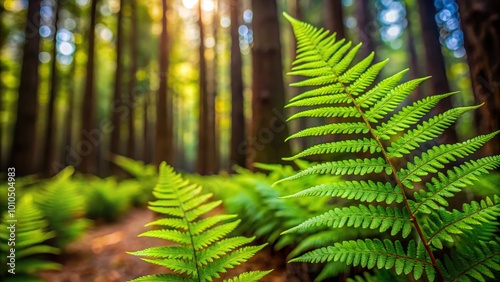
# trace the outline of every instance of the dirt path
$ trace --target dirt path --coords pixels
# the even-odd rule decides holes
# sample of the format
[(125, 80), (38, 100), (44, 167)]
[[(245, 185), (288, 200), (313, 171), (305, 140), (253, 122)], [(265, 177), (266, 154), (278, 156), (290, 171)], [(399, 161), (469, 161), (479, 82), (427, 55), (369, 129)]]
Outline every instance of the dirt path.
[[(145, 224), (153, 220), (154, 214), (146, 209), (134, 209), (123, 220), (117, 223), (97, 226), (88, 231), (85, 235), (68, 246), (65, 254), (58, 258), (63, 267), (60, 271), (48, 271), (39, 274), (45, 281), (56, 282), (104, 282), (127, 281), (139, 276), (165, 272), (165, 268), (142, 261), (139, 257), (128, 255), (126, 251), (135, 251), (154, 246), (165, 245), (165, 240), (146, 237), (137, 237), (137, 235), (149, 229)], [(248, 270), (261, 270), (273, 268), (276, 270), (261, 281), (268, 282), (275, 282), (284, 281), (284, 270), (279, 268), (283, 265), (281, 259), (273, 259), (269, 248), (260, 252), (247, 263), (233, 270), (229, 271), (228, 275), (233, 276)]]

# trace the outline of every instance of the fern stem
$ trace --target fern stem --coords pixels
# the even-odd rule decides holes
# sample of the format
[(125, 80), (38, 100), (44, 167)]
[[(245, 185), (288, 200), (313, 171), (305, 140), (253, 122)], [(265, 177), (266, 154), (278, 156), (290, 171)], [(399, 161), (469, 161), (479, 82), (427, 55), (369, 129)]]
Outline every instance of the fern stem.
[(179, 206), (182, 212), (184, 220), (185, 219), (186, 220), (187, 230), (189, 234), (191, 245), (193, 248), (193, 254), (194, 262), (196, 270), (198, 282), (201, 282), (201, 279), (198, 264), (198, 260), (195, 247), (193, 236), (191, 229), (191, 223), (190, 223), (183, 205), (183, 203), (177, 189), (175, 189), (175, 192), (176, 196), (179, 201)]
[(442, 282), (446, 281), (438, 265), (437, 261), (425, 236), (415, 216), (412, 211), (410, 206), (406, 195), (404, 186), (398, 176), (396, 170), (396, 168), (389, 157), (386, 150), (381, 141), (377, 136), (374, 131), (370, 123), (366, 118), (360, 106), (356, 102), (356, 101), (350, 92), (348, 91), (346, 86), (342, 83), (340, 83), (345, 92), (349, 97), (354, 105), (360, 113), (361, 117), (367, 126), (370, 133), (376, 141), (381, 149), (381, 152), (385, 160), (386, 160), (392, 171), (393, 176), (397, 184), (400, 188), (401, 192), (403, 196), (403, 201), (420, 239), (424, 245), (425, 248), (431, 260), (431, 262), (437, 274), (439, 280)]

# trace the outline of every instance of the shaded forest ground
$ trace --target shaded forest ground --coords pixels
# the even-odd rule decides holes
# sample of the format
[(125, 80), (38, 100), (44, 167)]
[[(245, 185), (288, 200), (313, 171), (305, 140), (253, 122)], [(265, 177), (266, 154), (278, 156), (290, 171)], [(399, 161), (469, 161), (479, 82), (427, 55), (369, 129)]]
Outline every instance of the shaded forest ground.
[[(98, 224), (77, 240), (69, 245), (58, 260), (62, 265), (62, 269), (58, 271), (49, 271), (41, 272), (39, 276), (46, 281), (57, 282), (104, 282), (127, 281), (139, 276), (166, 272), (165, 268), (145, 262), (138, 257), (127, 254), (126, 251), (133, 251), (155, 246), (165, 245), (165, 240), (146, 237), (137, 237), (137, 235), (149, 229), (143, 225), (154, 220), (154, 213), (145, 208), (133, 210), (117, 223), (111, 224)], [(278, 255), (273, 255), (272, 250), (268, 247), (258, 253), (248, 262), (234, 269), (228, 271), (227, 277), (231, 277), (243, 272), (251, 270), (262, 270), (274, 268), (273, 272), (261, 281), (274, 282), (285, 281), (286, 271), (283, 258)]]

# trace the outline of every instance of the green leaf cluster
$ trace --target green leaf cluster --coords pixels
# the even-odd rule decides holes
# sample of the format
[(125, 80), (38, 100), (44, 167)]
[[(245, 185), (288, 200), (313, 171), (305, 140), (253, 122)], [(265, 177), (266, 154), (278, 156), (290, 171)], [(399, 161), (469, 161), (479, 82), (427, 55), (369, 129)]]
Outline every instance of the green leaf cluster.
[[(138, 256), (144, 256), (143, 260), (165, 267), (173, 272), (168, 274), (157, 274), (140, 277), (132, 281), (212, 281), (216, 278), (220, 278), (220, 274), (246, 261), (265, 246), (265, 244), (257, 246), (247, 245), (255, 239), (241, 236), (227, 237), (238, 225), (241, 221), (235, 219), (237, 215), (220, 214), (212, 215), (208, 214), (221, 205), (222, 201), (210, 201), (212, 194), (202, 194), (202, 187), (183, 178), (164, 162), (160, 167), (159, 179), (153, 193), (157, 200), (150, 202), (150, 209), (165, 216), (148, 224), (159, 228), (144, 232), (140, 236), (159, 238), (169, 241), (170, 245), (155, 247), (129, 253)], [(243, 273), (238, 276), (225, 281), (257, 281), (271, 271), (252, 271)]]
[[(43, 281), (35, 276), (36, 272), (44, 270), (56, 270), (60, 268), (60, 265), (43, 257), (50, 254), (58, 254), (60, 249), (47, 244), (47, 240), (53, 239), (56, 235), (56, 231), (49, 231), (49, 224), (38, 207), (34, 204), (32, 195), (27, 194), (20, 199), (16, 206), (15, 218), (10, 217), (8, 212), (4, 212), (0, 225), (0, 249), (2, 253), (0, 260), (3, 270), (0, 275), (2, 281)], [(7, 257), (10, 253), (11, 248), (15, 249), (15, 274), (7, 273), (9, 259)], [(9, 241), (11, 231), (7, 228), (13, 223), (15, 224), (15, 241)], [(9, 242), (15, 242), (15, 245), (9, 244)]]
[(74, 173), (74, 167), (67, 167), (60, 172), (48, 181), (44, 183), (40, 190), (35, 193), (35, 202), (44, 215), (48, 222), (50, 230), (55, 231), (54, 245), (58, 247), (63, 247), (76, 239), (84, 233), (90, 223), (89, 219), (84, 218), (85, 212), (85, 198), (79, 189), (78, 185), (71, 181), (71, 177)]

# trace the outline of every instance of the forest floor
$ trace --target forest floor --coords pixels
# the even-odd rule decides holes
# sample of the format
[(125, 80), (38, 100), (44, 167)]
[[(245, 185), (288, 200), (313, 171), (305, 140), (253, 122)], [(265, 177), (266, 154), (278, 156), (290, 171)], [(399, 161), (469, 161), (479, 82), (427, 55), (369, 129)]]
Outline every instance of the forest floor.
[[(165, 245), (166, 240), (146, 237), (136, 237), (141, 233), (151, 228), (143, 226), (154, 219), (154, 213), (145, 208), (131, 210), (120, 222), (109, 224), (97, 224), (89, 230), (80, 238), (67, 247), (62, 255), (58, 256), (58, 262), (63, 265), (60, 271), (45, 271), (38, 274), (44, 281), (59, 282), (104, 282), (127, 281), (140, 276), (166, 272), (165, 268), (143, 261), (138, 257), (127, 254), (126, 251), (135, 251), (155, 246)], [(271, 249), (267, 246), (246, 263), (228, 271), (222, 278), (231, 277), (243, 272), (251, 270), (265, 270), (274, 268), (274, 271), (261, 280), (265, 282), (277, 282), (287, 280), (284, 259), (273, 253)]]

